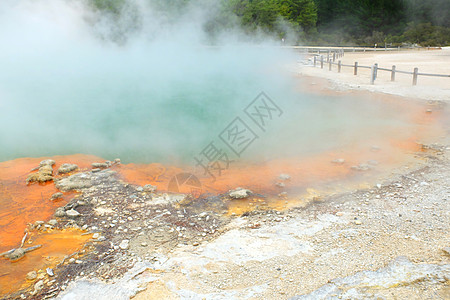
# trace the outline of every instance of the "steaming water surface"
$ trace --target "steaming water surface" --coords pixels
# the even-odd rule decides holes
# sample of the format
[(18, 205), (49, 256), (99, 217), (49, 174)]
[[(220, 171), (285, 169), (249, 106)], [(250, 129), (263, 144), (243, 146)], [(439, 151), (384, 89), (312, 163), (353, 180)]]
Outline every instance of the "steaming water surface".
[[(19, 64), (9, 61), (3, 61), (4, 69), (0, 72), (1, 110), (0, 114), (1, 138), (0, 161), (31, 156), (36, 157), (80, 153), (91, 154), (111, 159), (119, 156), (125, 162), (149, 163), (155, 161), (169, 163), (187, 163), (211, 141), (216, 141), (221, 146), (217, 136), (236, 117), (241, 117), (252, 126), (251, 120), (245, 117), (243, 110), (261, 91), (265, 91), (283, 111), (282, 115), (273, 119), (264, 132), (255, 127), (255, 132), (259, 138), (242, 157), (268, 156), (272, 158), (282, 155), (327, 150), (374, 134), (378, 135), (395, 127), (408, 124), (404, 114), (389, 114), (390, 109), (358, 99), (317, 96), (293, 90), (293, 75), (284, 73), (275, 67), (279, 61), (273, 60), (276, 50), (249, 48), (244, 55), (235, 50), (196, 48), (197, 55), (202, 55), (202, 61), (197, 57), (180, 59), (177, 55), (166, 57), (149, 46), (148, 51), (140, 51), (138, 60), (135, 53), (117, 51), (113, 56), (106, 58), (100, 56), (68, 57), (63, 53), (55, 54), (55, 61), (41, 61), (39, 57), (35, 57), (34, 63)], [(266, 65), (268, 57), (273, 65)], [(227, 51), (236, 51), (227, 57)]]
[(281, 68), (287, 64), (293, 64), (300, 56), (266, 43), (258, 46), (234, 42), (236, 33), (226, 36), (221, 47), (204, 46), (201, 18), (173, 25), (167, 30), (151, 10), (142, 8), (145, 23), (141, 33), (131, 35), (127, 43), (116, 44), (100, 36), (111, 26), (106, 18), (97, 23), (87, 22), (92, 13), (78, 2), (50, 1), (6, 2), (0, 8), (0, 103), (0, 161), (23, 157), (37, 157), (79, 153), (92, 154), (109, 159), (119, 157), (125, 162), (145, 163), (154, 162), (191, 164), (193, 157), (213, 140), (220, 147), (227, 147), (217, 139), (221, 131), (236, 117), (245, 117), (242, 110), (263, 90), (284, 111), (281, 117), (273, 119), (264, 131), (255, 129), (258, 138), (239, 159), (263, 160), (333, 149), (375, 135), (381, 135), (392, 128), (404, 125), (414, 131), (404, 114), (385, 114), (389, 110), (382, 105), (351, 99), (309, 95), (306, 91), (298, 92), (296, 78)]
[[(152, 8), (140, 7), (142, 26), (139, 32), (130, 32), (124, 42), (117, 43), (111, 40), (117, 20), (87, 8), (77, 1), (23, 1), (0, 4), (0, 141), (0, 162), (23, 157), (39, 157), (83, 153), (108, 159), (121, 158), (123, 163), (159, 163), (186, 168), (196, 167), (195, 159), (211, 142), (222, 151), (226, 151), (233, 164), (232, 170), (217, 182), (214, 191), (222, 192), (243, 184), (261, 190), (272, 190), (277, 173), (289, 172), (297, 177), (290, 185), (302, 190), (323, 179), (361, 175), (349, 172), (351, 166), (376, 160), (383, 166), (401, 163), (399, 156), (416, 150), (416, 142), (430, 132), (430, 116), (425, 116), (423, 107), (402, 101), (388, 102), (373, 97), (331, 96), (309, 93), (308, 88), (300, 89), (295, 73), (289, 72), (300, 57), (298, 53), (282, 49), (272, 42), (258, 43), (242, 42), (242, 33), (235, 32), (221, 35), (219, 46), (206, 45), (203, 14), (167, 23)], [(241, 118), (257, 137), (240, 155), (236, 155), (219, 136), (235, 118)], [(263, 90), (282, 111), (267, 118), (268, 111), (264, 111), (267, 123), (260, 129), (243, 111)], [(163, 177), (141, 172), (138, 176), (135, 165), (128, 168), (133, 174), (123, 176), (137, 184), (147, 184), (150, 178)], [(330, 160), (345, 158), (346, 164), (331, 170)], [(169, 171), (157, 185), (165, 188), (170, 177)], [(376, 156), (370, 151), (374, 147), (383, 151)], [(157, 173), (165, 168), (159, 167), (149, 173)], [(129, 19), (118, 19), (126, 23)]]

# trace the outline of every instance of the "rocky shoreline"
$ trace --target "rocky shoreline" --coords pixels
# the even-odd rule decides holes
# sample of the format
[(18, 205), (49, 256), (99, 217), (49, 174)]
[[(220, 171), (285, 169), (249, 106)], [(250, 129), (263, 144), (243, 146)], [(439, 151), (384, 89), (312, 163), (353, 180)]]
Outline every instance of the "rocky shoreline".
[[(450, 272), (448, 247), (450, 243), (449, 226), (450, 147), (446, 145), (430, 145), (421, 155), (424, 162), (414, 169), (400, 170), (397, 175), (371, 188), (318, 199), (309, 203), (307, 207), (280, 211), (256, 209), (241, 216), (228, 216), (226, 208), (227, 201), (243, 201), (229, 197), (244, 194), (252, 198), (251, 191), (239, 189), (228, 194), (195, 199), (182, 195), (159, 193), (155, 190), (129, 184), (121, 180), (111, 164), (104, 169), (73, 173), (55, 180), (55, 185), (62, 191), (75, 190), (81, 192), (67, 204), (56, 210), (54, 218), (47, 222), (36, 222), (29, 230), (67, 229), (72, 228), (85, 230), (91, 238), (80, 251), (64, 258), (56, 267), (37, 279), (31, 289), (10, 296), (5, 299), (85, 299), (92, 298), (92, 291), (98, 291), (98, 299), (127, 299), (135, 295), (137, 299), (243, 299), (290, 299), (334, 299), (343, 298), (419, 299), (424, 298), (444, 299), (448, 297)], [(384, 284), (375, 284), (374, 278)]]

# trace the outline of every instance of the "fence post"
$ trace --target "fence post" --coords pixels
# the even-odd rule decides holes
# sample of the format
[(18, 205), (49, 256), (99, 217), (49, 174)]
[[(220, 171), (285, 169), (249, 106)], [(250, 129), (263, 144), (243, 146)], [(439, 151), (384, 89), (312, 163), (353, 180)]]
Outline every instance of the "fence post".
[(328, 50), (327, 57), (327, 62), (329, 62), (330, 61), (331, 51), (332, 50)]
[(371, 67), (370, 83), (372, 85), (374, 84), (375, 78), (376, 77), (375, 74), (375, 67), (373, 64)]
[(357, 75), (358, 67), (358, 62), (355, 62), (354, 67), (354, 75)]
[(335, 62), (336, 56), (336, 51), (333, 51), (333, 62)]
[(339, 60), (338, 63), (338, 73), (342, 72), (341, 71), (341, 60)]
[(323, 60), (323, 55), (321, 55), (321, 69), (323, 69), (324, 59)]
[(377, 77), (378, 65), (376, 62), (374, 65), (374, 81)]
[(417, 85), (418, 70), (417, 66), (415, 69), (414, 67), (413, 78), (413, 86)]
[(313, 59), (314, 63), (314, 67), (316, 67), (316, 56), (314, 55)]
[(391, 80), (392, 82), (395, 81), (395, 75), (396, 67), (394, 64), (392, 67), (391, 76)]
[(330, 59), (329, 64), (329, 71), (333, 70), (332, 69), (332, 62)]

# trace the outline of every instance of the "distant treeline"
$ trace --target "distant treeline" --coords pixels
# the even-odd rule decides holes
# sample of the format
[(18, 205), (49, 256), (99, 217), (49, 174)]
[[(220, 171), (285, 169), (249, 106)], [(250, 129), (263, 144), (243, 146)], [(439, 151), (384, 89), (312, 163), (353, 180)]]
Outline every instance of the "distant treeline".
[[(394, 46), (405, 44), (417, 44), (423, 46), (444, 46), (450, 44), (450, 0), (219, 0), (215, 1), (207, 0), (145, 0), (171, 18), (177, 18), (188, 12), (193, 6), (214, 7), (204, 25), (212, 40), (220, 32), (238, 27), (251, 35), (262, 31), (290, 44), (302, 43), (328, 45), (361, 45), (372, 46), (377, 44), (382, 47), (386, 44)], [(87, 0), (94, 8), (107, 11), (113, 14), (120, 15), (123, 8), (132, 5), (132, 1), (124, 0)], [(131, 28), (139, 28), (138, 24), (134, 24)], [(138, 18), (133, 19), (138, 23)]]

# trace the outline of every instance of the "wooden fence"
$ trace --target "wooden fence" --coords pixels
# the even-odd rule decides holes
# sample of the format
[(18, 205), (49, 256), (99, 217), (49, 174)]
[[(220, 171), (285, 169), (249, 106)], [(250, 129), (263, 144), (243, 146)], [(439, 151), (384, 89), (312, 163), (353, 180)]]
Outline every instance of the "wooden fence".
[[(357, 76), (359, 68), (365, 68), (371, 70), (370, 77), (370, 84), (374, 84), (375, 80), (376, 80), (378, 71), (386, 71), (391, 72), (391, 82), (395, 81), (396, 73), (408, 74), (412, 75), (412, 85), (417, 85), (418, 76), (446, 77), (450, 79), (450, 75), (439, 74), (423, 73), (419, 73), (417, 66), (412, 72), (406, 71), (397, 70), (394, 64), (391, 69), (385, 68), (380, 68), (377, 63), (371, 66), (365, 66), (359, 65), (357, 61), (353, 65), (342, 64), (341, 60), (335, 61), (339, 58), (344, 56), (345, 52), (343, 49), (319, 49), (313, 55), (313, 66), (315, 67), (319, 65), (321, 69), (324, 69), (324, 63), (328, 64), (328, 70), (332, 72), (332, 66), (336, 64), (338, 73), (342, 72), (341, 71), (342, 67), (350, 67), (354, 69), (353, 73)], [(321, 54), (320, 55), (321, 51), (327, 54), (325, 56)]]

